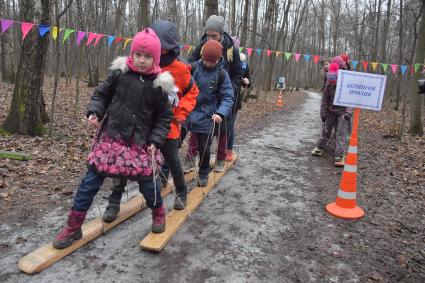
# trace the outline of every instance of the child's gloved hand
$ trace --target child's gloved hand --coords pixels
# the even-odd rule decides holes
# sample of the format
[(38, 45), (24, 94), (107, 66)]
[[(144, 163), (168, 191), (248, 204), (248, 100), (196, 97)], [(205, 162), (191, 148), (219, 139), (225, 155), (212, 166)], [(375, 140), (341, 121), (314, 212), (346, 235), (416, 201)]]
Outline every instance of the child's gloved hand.
[(213, 114), (212, 116), (212, 120), (216, 123), (219, 124), (223, 121), (222, 120), (221, 116), (217, 114)]
[(348, 121), (351, 119), (351, 115), (348, 113), (344, 113), (343, 116), (344, 119)]
[(148, 145), (147, 150), (149, 154), (151, 154), (155, 153), (156, 149), (156, 148), (155, 144), (151, 143), (153, 144)]
[(87, 118), (89, 124), (97, 128), (98, 126), (99, 128), (99, 122), (97, 116), (95, 114), (91, 114), (88, 118), (88, 120)]
[(243, 82), (245, 85), (249, 85), (249, 79), (247, 78), (243, 78)]

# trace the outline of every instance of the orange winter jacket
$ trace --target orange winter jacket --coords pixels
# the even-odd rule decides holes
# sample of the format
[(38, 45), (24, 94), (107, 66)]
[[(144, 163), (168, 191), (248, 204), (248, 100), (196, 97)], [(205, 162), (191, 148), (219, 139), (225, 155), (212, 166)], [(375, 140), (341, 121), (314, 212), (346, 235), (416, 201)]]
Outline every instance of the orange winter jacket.
[[(169, 133), (167, 137), (169, 139), (178, 139), (180, 136), (180, 128), (176, 122), (176, 120), (180, 120), (184, 121), (192, 110), (193, 110), (196, 104), (196, 100), (199, 93), (198, 87), (194, 81), (192, 86), (188, 91), (187, 89), (190, 85), (191, 80), (190, 65), (183, 62), (176, 58), (172, 63), (166, 66), (162, 67), (162, 72), (169, 71), (174, 78), (175, 84), (179, 90), (177, 94), (180, 101), (177, 108), (173, 107), (174, 119), (171, 123), (171, 128)], [(182, 94), (186, 90), (187, 92), (182, 98)]]

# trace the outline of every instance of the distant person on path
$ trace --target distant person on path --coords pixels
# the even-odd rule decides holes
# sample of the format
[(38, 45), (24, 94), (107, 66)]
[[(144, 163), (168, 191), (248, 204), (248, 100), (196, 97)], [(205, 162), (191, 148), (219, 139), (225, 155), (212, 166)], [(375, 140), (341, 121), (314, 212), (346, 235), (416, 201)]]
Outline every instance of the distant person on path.
[[(242, 78), (242, 68), (238, 48), (235, 48), (234, 41), (230, 35), (225, 32), (225, 19), (221, 16), (211, 15), (205, 23), (205, 29), (206, 33), (202, 36), (201, 40), (188, 59), (190, 63), (198, 61), (201, 57), (201, 51), (203, 46), (210, 40), (214, 40), (222, 44), (223, 68), (227, 71), (230, 78), (235, 98), (239, 94)], [(227, 142), (230, 131), (233, 124), (232, 118), (230, 115), (224, 122), (222, 126), (226, 128), (224, 132), (220, 136), (218, 146), (217, 161), (214, 168), (215, 171), (219, 172), (224, 170), (224, 164), (226, 156)], [(199, 153), (195, 151), (196, 145), (196, 135), (189, 138), (189, 147), (187, 152), (185, 165), (186, 169), (192, 168), (194, 157)]]
[(331, 136), (332, 131), (336, 125), (335, 138), (335, 147), (334, 158), (335, 166), (344, 166), (344, 157), (347, 147), (347, 133), (352, 114), (349, 108), (343, 106), (333, 105), (336, 88), (337, 78), (339, 69), (345, 69), (346, 67), (345, 61), (340, 56), (336, 56), (331, 61), (327, 75), (327, 80), (322, 98), (320, 114), (322, 121), (324, 124), (321, 137), (313, 151), (312, 154), (316, 156), (322, 156), (325, 148)]
[(82, 238), (82, 232), (81, 227), (86, 217), (87, 212), (106, 177), (123, 178), (137, 181), (148, 207), (152, 209), (152, 232), (159, 233), (165, 231), (165, 207), (160, 193), (161, 183), (154, 178), (155, 163), (161, 165), (162, 161), (158, 148), (163, 145), (170, 129), (170, 124), (173, 119), (173, 113), (166, 93), (174, 91), (174, 84), (172, 76), (168, 73), (161, 74), (160, 61), (161, 48), (159, 39), (152, 29), (145, 29), (135, 35), (132, 41), (130, 57), (123, 61), (119, 58), (113, 62), (110, 68), (111, 72), (105, 81), (95, 89), (87, 110), (88, 123), (98, 128), (98, 133), (94, 140), (92, 149), (88, 156), (88, 170), (81, 182), (75, 195), (73, 205), (69, 213), (67, 223), (53, 241), (53, 247), (61, 249), (71, 246), (73, 242)]
[[(193, 77), (199, 89), (199, 93), (195, 108), (190, 114), (186, 123), (186, 128), (182, 128), (182, 140), (186, 134), (185, 129), (191, 131), (192, 135), (196, 135), (200, 160), (199, 163), (199, 176), (197, 185), (203, 187), (207, 186), (210, 169), (210, 149), (212, 141), (214, 135), (218, 135), (222, 134), (218, 130), (219, 126), (227, 118), (231, 116), (234, 103), (234, 95), (231, 81), (228, 74), (224, 69), (224, 59), (222, 56), (222, 46), (218, 41), (212, 40), (204, 44), (201, 51), (202, 59), (192, 64), (192, 69)], [(221, 132), (224, 129), (220, 128)]]
[[(196, 102), (196, 98), (199, 92), (197, 87), (190, 73), (190, 65), (185, 62), (179, 57), (180, 51), (180, 37), (177, 31), (176, 25), (168, 21), (161, 20), (157, 20), (151, 26), (161, 41), (161, 51), (160, 66), (163, 72), (168, 72), (173, 76), (177, 89), (177, 97), (173, 95), (169, 95), (169, 99), (174, 113), (174, 118), (171, 124), (171, 129), (164, 144), (160, 150), (164, 158), (164, 165), (162, 166), (161, 181), (163, 187), (167, 184), (170, 171), (173, 179), (176, 190), (176, 197), (174, 203), (174, 209), (181, 210), (185, 208), (187, 201), (187, 189), (180, 159), (178, 153), (180, 142), (180, 134), (181, 126), (195, 106)], [(103, 216), (104, 221), (109, 223), (115, 220), (120, 210), (120, 202), (127, 183), (127, 179), (114, 179), (113, 182), (112, 192), (108, 199), (109, 199), (108, 205)]]

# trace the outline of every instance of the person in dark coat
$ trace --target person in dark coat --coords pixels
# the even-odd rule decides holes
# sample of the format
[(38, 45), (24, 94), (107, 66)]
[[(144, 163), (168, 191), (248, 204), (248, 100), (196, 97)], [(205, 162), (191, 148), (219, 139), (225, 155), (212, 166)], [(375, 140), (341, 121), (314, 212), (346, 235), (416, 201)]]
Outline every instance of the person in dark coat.
[(158, 170), (162, 162), (158, 148), (163, 145), (170, 129), (170, 124), (173, 119), (173, 113), (168, 98), (167, 92), (173, 90), (174, 84), (172, 77), (169, 73), (160, 74), (161, 70), (159, 65), (161, 48), (160, 41), (152, 29), (146, 29), (135, 35), (132, 42), (130, 56), (124, 60), (118, 58), (112, 64), (110, 74), (104, 82), (96, 88), (89, 104), (87, 112), (88, 122), (99, 129), (88, 157), (88, 171), (79, 186), (74, 198), (73, 205), (69, 213), (67, 223), (54, 240), (52, 245), (56, 248), (61, 249), (71, 246), (73, 242), (82, 238), (81, 226), (85, 220), (86, 214), (106, 177), (123, 178), (134, 180), (138, 182), (140, 191), (143, 195), (148, 207), (152, 209), (152, 232), (163, 232), (165, 228), (165, 207), (160, 193), (161, 183), (154, 178), (154, 170)]
[[(190, 63), (198, 61), (201, 57), (201, 51), (206, 42), (213, 40), (220, 42), (223, 47), (222, 51), (223, 61), (223, 68), (228, 72), (232, 85), (234, 97), (236, 97), (239, 93), (242, 81), (242, 65), (240, 60), (239, 51), (234, 45), (234, 41), (230, 35), (225, 30), (225, 19), (221, 16), (211, 15), (205, 23), (205, 33), (202, 37), (200, 42), (191, 54), (188, 60)], [(218, 147), (217, 160), (214, 169), (214, 171), (220, 172), (224, 170), (224, 164), (226, 156), (227, 144), (228, 139), (233, 123), (233, 115), (227, 118), (223, 123), (226, 130), (220, 136)], [(196, 136), (191, 137), (189, 140), (189, 150), (195, 148), (196, 148)], [(191, 150), (186, 155), (188, 159), (192, 159), (198, 152)], [(185, 163), (190, 167), (193, 162), (189, 160)], [(235, 109), (231, 112), (235, 113)]]
[[(224, 120), (232, 115), (232, 110), (234, 106), (234, 98), (232, 85), (228, 74), (224, 69), (224, 61), (222, 57), (222, 47), (220, 43), (212, 40), (207, 42), (203, 47), (201, 60), (197, 61), (193, 67), (194, 68), (193, 77), (199, 89), (199, 93), (195, 108), (190, 114), (187, 123), (187, 129), (191, 131), (192, 135), (196, 135), (198, 143), (198, 152), (200, 153), (199, 172), (198, 185), (204, 187), (208, 185), (208, 177), (210, 170), (210, 149), (213, 135), (218, 127)], [(222, 77), (222, 81), (220, 81), (220, 72)], [(217, 132), (218, 136), (221, 133)]]

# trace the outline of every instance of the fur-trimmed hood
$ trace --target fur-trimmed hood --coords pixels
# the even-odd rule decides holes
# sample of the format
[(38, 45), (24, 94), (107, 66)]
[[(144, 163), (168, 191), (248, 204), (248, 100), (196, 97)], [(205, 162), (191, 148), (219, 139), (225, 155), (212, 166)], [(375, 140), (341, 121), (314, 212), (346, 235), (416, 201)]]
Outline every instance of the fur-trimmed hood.
[[(173, 77), (170, 72), (167, 71), (162, 73), (157, 76), (153, 82), (153, 86), (156, 87), (161, 87), (162, 90), (168, 94), (173, 93), (175, 93), (175, 89), (177, 88), (175, 85)], [(112, 61), (111, 65), (108, 69), (111, 71), (121, 70), (122, 73), (125, 73), (129, 71), (129, 68), (126, 63), (127, 57), (123, 56), (121, 56), (116, 58)]]

